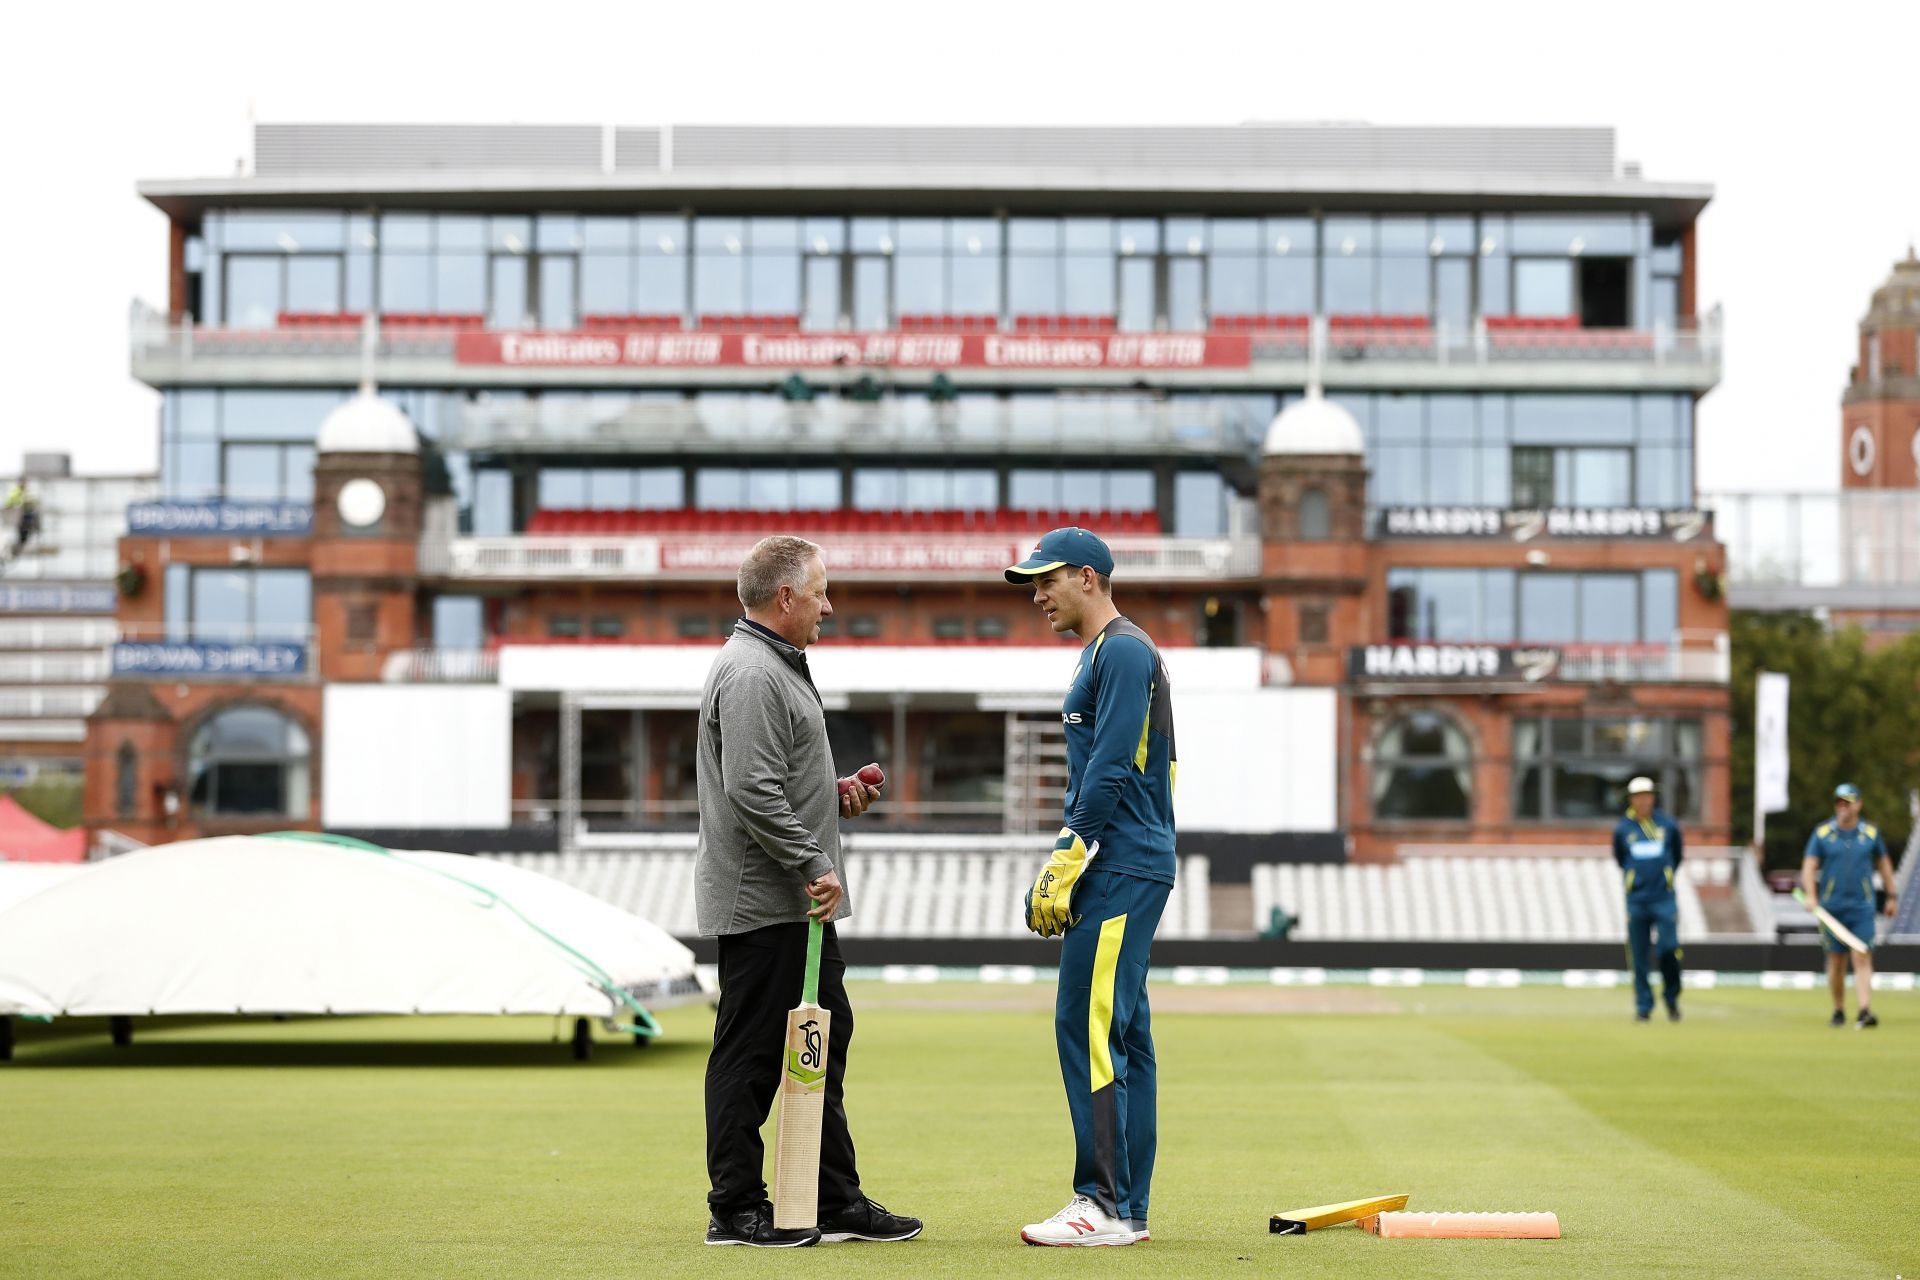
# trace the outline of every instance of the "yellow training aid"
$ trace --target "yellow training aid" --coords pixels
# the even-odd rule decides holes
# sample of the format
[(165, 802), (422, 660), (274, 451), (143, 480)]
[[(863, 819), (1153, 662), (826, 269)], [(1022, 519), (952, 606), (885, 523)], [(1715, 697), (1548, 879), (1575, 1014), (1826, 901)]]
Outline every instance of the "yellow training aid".
[(1097, 853), (1098, 843), (1091, 851), (1070, 828), (1062, 828), (1051, 856), (1040, 872), (1026, 898), (1028, 927), (1043, 938), (1061, 935), (1078, 919), (1071, 914), (1070, 903), (1073, 888), (1086, 866)]
[(1270, 1218), (1270, 1234), (1298, 1234), (1328, 1226), (1357, 1220), (1384, 1212), (1404, 1209), (1409, 1199), (1408, 1194), (1397, 1194), (1285, 1211)]

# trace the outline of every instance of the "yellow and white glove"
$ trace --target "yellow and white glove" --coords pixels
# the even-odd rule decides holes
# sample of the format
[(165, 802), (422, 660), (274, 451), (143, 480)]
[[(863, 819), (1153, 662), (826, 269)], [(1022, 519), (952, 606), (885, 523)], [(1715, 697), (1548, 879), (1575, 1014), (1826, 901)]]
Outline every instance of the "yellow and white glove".
[(1082, 873), (1098, 852), (1098, 841), (1090, 850), (1070, 828), (1062, 828), (1049, 860), (1042, 869), (1025, 898), (1027, 927), (1044, 938), (1063, 934), (1080, 918), (1071, 913), (1070, 904), (1073, 889)]

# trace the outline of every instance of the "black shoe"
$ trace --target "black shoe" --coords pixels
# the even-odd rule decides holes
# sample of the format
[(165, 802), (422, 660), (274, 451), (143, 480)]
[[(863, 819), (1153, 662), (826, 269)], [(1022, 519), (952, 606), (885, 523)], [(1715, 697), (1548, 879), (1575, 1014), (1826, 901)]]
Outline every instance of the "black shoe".
[(729, 1212), (712, 1214), (704, 1243), (710, 1245), (739, 1245), (774, 1248), (807, 1247), (819, 1242), (821, 1234), (817, 1227), (782, 1229), (774, 1226), (772, 1204), (764, 1201), (757, 1205)]
[(891, 1213), (868, 1197), (858, 1203), (830, 1215), (823, 1215), (819, 1230), (819, 1239), (826, 1243), (854, 1241), (893, 1242), (909, 1240), (921, 1233), (924, 1224), (919, 1219)]
[(1877, 1017), (1867, 1008), (1861, 1008), (1858, 1013), (1856, 1023), (1857, 1029), (1867, 1029), (1878, 1026)]
[(1836, 1009), (1833, 1013), (1830, 1019), (1829, 1025), (1834, 1028), (1843, 1028), (1846, 1024), (1846, 1018), (1843, 1010)]
[(1678, 1022), (1682, 1020), (1682, 1016), (1677, 1003), (1667, 1005), (1667, 1017), (1670, 1022)]
[(1650, 1021), (1650, 1011), (1636, 1011), (1634, 1019), (1638, 1022), (1646, 1022)]

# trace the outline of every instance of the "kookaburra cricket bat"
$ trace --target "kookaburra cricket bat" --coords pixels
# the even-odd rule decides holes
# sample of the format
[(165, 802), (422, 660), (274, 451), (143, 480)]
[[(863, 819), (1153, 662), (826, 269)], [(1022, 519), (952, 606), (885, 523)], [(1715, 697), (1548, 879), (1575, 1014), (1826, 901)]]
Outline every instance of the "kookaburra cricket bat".
[(1804, 907), (1830, 932), (1844, 945), (1858, 953), (1866, 954), (1871, 950), (1867, 945), (1820, 904), (1807, 898), (1803, 890), (1796, 887), (1791, 895)]
[(817, 1004), (822, 925), (818, 919), (809, 919), (802, 1002), (789, 1013), (780, 1089), (773, 1189), (774, 1225), (781, 1229), (816, 1227), (822, 1125), (826, 1095), (826, 1075), (830, 1014)]

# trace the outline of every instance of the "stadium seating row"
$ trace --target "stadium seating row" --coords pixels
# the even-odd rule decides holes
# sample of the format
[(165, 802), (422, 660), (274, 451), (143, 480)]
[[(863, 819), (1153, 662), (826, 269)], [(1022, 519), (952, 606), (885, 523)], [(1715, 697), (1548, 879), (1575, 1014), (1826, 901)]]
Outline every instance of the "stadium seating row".
[(908, 533), (1024, 535), (1066, 525), (1079, 525), (1107, 535), (1155, 536), (1161, 532), (1156, 512), (1078, 512), (1004, 509), (992, 510), (883, 511), (849, 509), (778, 511), (724, 510), (608, 510), (544, 509), (533, 514), (526, 532), (537, 535), (626, 534), (721, 534), (762, 532), (776, 529), (799, 534), (885, 534)]
[(1580, 322), (1577, 316), (1551, 316), (1489, 315), (1484, 318), (1488, 332), (1514, 332), (1579, 330)]
[(1327, 317), (1329, 331), (1356, 330), (1423, 331), (1432, 328), (1429, 316), (1414, 314), (1334, 314)]
[(1310, 326), (1311, 317), (1304, 314), (1216, 314), (1210, 319), (1213, 331), (1236, 332), (1296, 331), (1303, 336)]
[[(1255, 923), (1264, 926), (1276, 906), (1299, 920), (1291, 935), (1296, 940), (1537, 941), (1620, 942), (1625, 936), (1624, 902), (1615, 865), (1605, 858), (1420, 857), (1393, 864), (1274, 864), (1254, 866), (1252, 884)], [(1703, 938), (1709, 931), (1691, 875), (1678, 880), (1679, 931), (1683, 941)]]
[(1076, 335), (1105, 334), (1116, 330), (1116, 317), (1107, 315), (1073, 314), (1019, 314), (1011, 317), (1014, 331), (1025, 333)]
[[(838, 928), (848, 937), (979, 938), (1023, 936), (1027, 932), (1021, 916), (1021, 900), (1035, 873), (1036, 855), (1029, 851), (985, 853), (930, 849), (924, 851), (848, 854), (847, 872), (854, 915)], [(694, 852), (677, 849), (656, 851), (586, 851), (572, 854), (522, 853), (492, 855), (504, 861), (551, 876), (686, 938), (698, 933), (693, 894)], [(1203, 938), (1211, 931), (1208, 859), (1196, 856), (1184, 858), (1157, 936), (1163, 938)]]
[(992, 332), (998, 329), (998, 319), (995, 315), (975, 314), (900, 314), (896, 321), (898, 329), (904, 332), (932, 332), (945, 333)]
[(587, 331), (679, 331), (684, 327), (682, 315), (675, 313), (623, 314), (606, 313), (584, 314), (579, 321), (581, 329)]
[(757, 313), (753, 314), (702, 314), (696, 319), (700, 330), (739, 332), (790, 332), (798, 329), (800, 320), (799, 314), (775, 313)]

